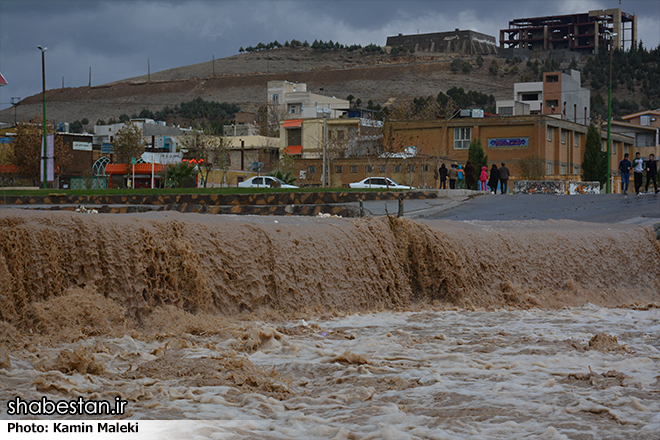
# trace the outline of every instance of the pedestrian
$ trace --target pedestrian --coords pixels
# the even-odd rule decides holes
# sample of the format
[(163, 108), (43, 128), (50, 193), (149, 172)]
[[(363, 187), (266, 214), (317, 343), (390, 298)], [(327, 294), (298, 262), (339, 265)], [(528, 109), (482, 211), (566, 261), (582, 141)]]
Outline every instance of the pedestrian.
[(451, 164), (450, 168), (448, 170), (449, 188), (451, 189), (455, 189), (456, 187), (456, 182), (458, 174), (457, 169), (457, 165), (455, 164)]
[(659, 192), (657, 184), (657, 162), (655, 161), (655, 157), (653, 153), (649, 154), (649, 159), (646, 163), (646, 179), (645, 192), (648, 193), (650, 180), (652, 180), (654, 186), (655, 194), (658, 194)]
[(465, 180), (466, 188), (472, 190), (474, 190), (476, 181), (475, 180), (474, 167), (470, 161), (467, 161), (464, 169), (465, 173)]
[(490, 178), (488, 182), (488, 184), (495, 195), (496, 193), (497, 195), (497, 189), (499, 181), (499, 171), (496, 165), (494, 163), (491, 168), (490, 174)]
[(488, 176), (487, 167), (483, 166), (480, 174), (479, 185), (479, 190), (482, 191), (487, 191), (487, 184)]
[(458, 165), (457, 168), (457, 183), (458, 183), (457, 187), (460, 189), (464, 188), (464, 171), (462, 167), (463, 166)]
[(635, 191), (638, 196), (641, 190), (644, 166), (644, 162), (639, 152), (637, 152), (634, 160), (633, 161), (634, 175), (634, 179)]
[(501, 167), (499, 169), (499, 176), (501, 189), (501, 193), (503, 194), (507, 194), (508, 192), (508, 181), (510, 173), (508, 168), (505, 165), (505, 163), (501, 163)]
[(442, 163), (438, 171), (439, 171), (440, 185), (440, 189), (447, 189), (447, 179), (448, 171), (445, 165), (445, 163)]
[(629, 183), (630, 171), (632, 168), (632, 164), (629, 159), (629, 153), (624, 153), (624, 159), (620, 161), (619, 166), (619, 170), (621, 174), (621, 187), (623, 195), (627, 194)]

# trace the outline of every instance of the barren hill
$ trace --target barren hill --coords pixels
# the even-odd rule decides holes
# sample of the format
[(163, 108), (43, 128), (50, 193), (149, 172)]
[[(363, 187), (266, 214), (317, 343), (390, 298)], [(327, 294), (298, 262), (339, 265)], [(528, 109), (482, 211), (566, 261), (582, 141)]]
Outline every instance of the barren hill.
[[(497, 99), (511, 99), (514, 82), (532, 79), (524, 61), (515, 65), (488, 55), (480, 68), (476, 63), (476, 58), (464, 55), (419, 53), (414, 56), (395, 56), (387, 54), (366, 54), (344, 51), (319, 51), (309, 48), (281, 48), (271, 50), (241, 54), (221, 59), (167, 70), (98, 86), (54, 89), (48, 90), (46, 95), (48, 119), (53, 122), (70, 122), (86, 118), (93, 124), (99, 119), (118, 118), (122, 113), (131, 114), (147, 109), (155, 112), (167, 106), (171, 107), (198, 97), (211, 101), (237, 103), (244, 111), (252, 111), (266, 102), (267, 82), (271, 80), (284, 80), (307, 83), (308, 91), (343, 98), (352, 95), (363, 100), (386, 105), (421, 96), (436, 95), (455, 86), (492, 95)], [(41, 113), (41, 93), (22, 100), (16, 109), (17, 120), (31, 118)], [(457, 58), (472, 62), (473, 68), (470, 73), (455, 73), (450, 70), (450, 63)], [(0, 121), (9, 122), (14, 120), (14, 108), (0, 111)], [(501, 67), (499, 75), (494, 76), (487, 70), (494, 59)]]

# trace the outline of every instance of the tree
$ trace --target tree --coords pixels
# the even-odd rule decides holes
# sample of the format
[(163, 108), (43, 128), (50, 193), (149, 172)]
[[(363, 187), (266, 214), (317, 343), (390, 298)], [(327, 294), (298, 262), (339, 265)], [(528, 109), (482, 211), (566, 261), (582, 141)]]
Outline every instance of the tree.
[(225, 171), (228, 167), (227, 150), (227, 143), (224, 137), (211, 134), (200, 129), (196, 129), (185, 134), (180, 140), (181, 147), (188, 149), (190, 155), (196, 159), (199, 170), (203, 177), (204, 187), (206, 189), (209, 175), (216, 165)]
[(145, 147), (145, 143), (143, 139), (143, 131), (134, 123), (129, 121), (114, 135), (113, 148), (118, 157), (118, 162), (121, 163), (127, 164), (127, 174), (129, 171), (129, 166), (132, 158), (139, 158), (144, 153)]
[(198, 171), (197, 167), (195, 165), (188, 162), (180, 162), (173, 165), (169, 165), (164, 171), (164, 175), (167, 187), (183, 188), (185, 184), (190, 184), (194, 179)]
[(256, 121), (259, 135), (269, 137), (279, 137), (280, 123), (286, 116), (286, 108), (271, 101), (267, 104), (259, 107), (257, 111), (257, 116)]
[(545, 161), (542, 157), (537, 154), (533, 154), (531, 155), (520, 159), (518, 164), (520, 171), (521, 176), (523, 180), (540, 180), (544, 178), (545, 174)]
[[(34, 179), (35, 184), (39, 182), (41, 170), (43, 127), (41, 123), (41, 119), (38, 118), (29, 122), (24, 121), (19, 123), (16, 128), (16, 135), (13, 141), (13, 164), (17, 166), (19, 174), (28, 178)], [(71, 163), (73, 157), (72, 152), (65, 146), (61, 137), (55, 135), (54, 161), (55, 169), (61, 172)], [(49, 135), (55, 132), (53, 125), (47, 124), (47, 129)]]
[(583, 171), (583, 181), (599, 181), (601, 185), (605, 184), (607, 177), (607, 154), (602, 151), (601, 140), (598, 130), (594, 124), (591, 124), (588, 130), (587, 134), (584, 157), (582, 165)]
[(468, 160), (471, 162), (475, 169), (475, 177), (479, 175), (483, 166), (488, 166), (488, 156), (485, 154), (481, 144), (481, 139), (472, 139), (469, 147), (468, 154)]

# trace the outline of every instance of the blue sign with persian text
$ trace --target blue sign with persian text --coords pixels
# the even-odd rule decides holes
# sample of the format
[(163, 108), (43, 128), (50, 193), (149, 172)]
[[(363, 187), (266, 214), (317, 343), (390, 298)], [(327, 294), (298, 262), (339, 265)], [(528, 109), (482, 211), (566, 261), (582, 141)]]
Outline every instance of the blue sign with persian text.
[(516, 138), (488, 138), (487, 143), (487, 148), (512, 147), (529, 147), (529, 137), (518, 137)]

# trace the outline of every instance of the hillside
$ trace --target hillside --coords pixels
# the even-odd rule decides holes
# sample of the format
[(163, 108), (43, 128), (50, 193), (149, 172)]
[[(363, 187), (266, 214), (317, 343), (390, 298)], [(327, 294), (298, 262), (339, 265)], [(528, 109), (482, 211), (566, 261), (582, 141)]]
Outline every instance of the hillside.
[[(273, 50), (246, 53), (212, 61), (176, 68), (98, 86), (54, 89), (48, 90), (46, 95), (48, 120), (56, 122), (67, 122), (87, 118), (91, 124), (100, 119), (118, 118), (121, 113), (132, 114), (147, 109), (155, 112), (167, 106), (171, 107), (198, 97), (211, 101), (237, 103), (243, 111), (252, 111), (266, 102), (267, 82), (271, 80), (284, 80), (307, 83), (308, 91), (343, 98), (349, 95), (379, 104), (390, 106), (395, 103), (421, 96), (434, 96), (453, 87), (459, 87), (492, 95), (497, 99), (511, 99), (514, 82), (538, 79), (523, 62), (516, 63), (490, 56), (484, 57), (482, 67), (477, 66), (476, 57), (427, 53), (403, 56), (384, 54), (365, 54), (343, 51), (320, 51), (309, 48), (282, 48)], [(22, 100), (16, 109), (16, 118), (20, 120), (41, 114), (41, 93)], [(450, 65), (456, 59), (470, 61), (473, 67), (470, 73), (451, 72)], [(14, 121), (14, 107), (0, 111), (0, 122)], [(493, 61), (499, 64), (498, 74), (494, 75), (488, 71)]]

